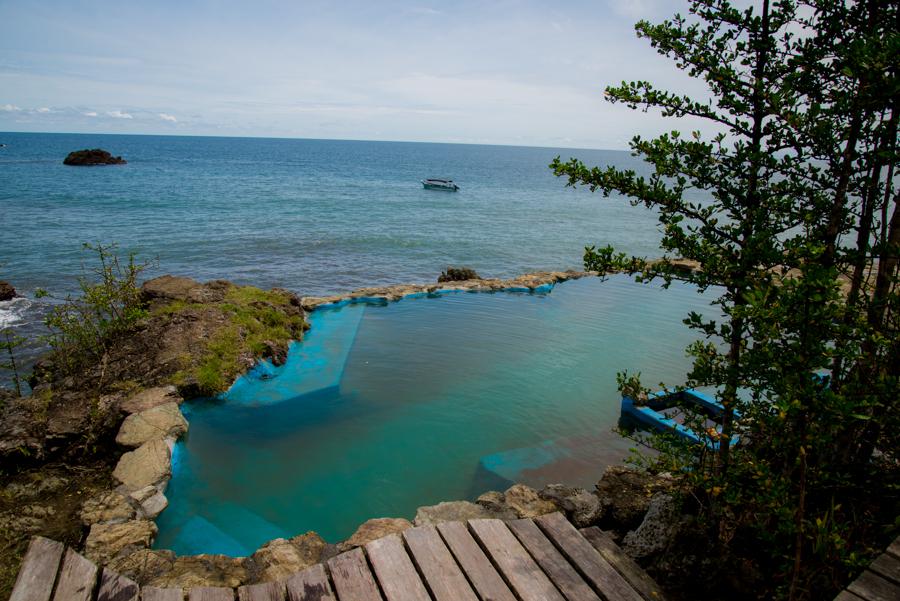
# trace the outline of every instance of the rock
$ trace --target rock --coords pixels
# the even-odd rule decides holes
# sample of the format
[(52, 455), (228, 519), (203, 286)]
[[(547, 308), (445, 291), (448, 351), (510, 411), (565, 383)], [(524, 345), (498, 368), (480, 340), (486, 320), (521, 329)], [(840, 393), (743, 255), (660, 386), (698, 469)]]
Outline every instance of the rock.
[(179, 301), (197, 303), (215, 303), (223, 300), (228, 290), (234, 285), (224, 280), (215, 280), (202, 284), (190, 278), (168, 275), (164, 275), (144, 282), (142, 286), (142, 293), (145, 299), (151, 302), (156, 301)]
[(131, 414), (143, 412), (158, 406), (174, 402), (180, 404), (183, 400), (174, 386), (165, 386), (146, 389), (130, 397), (119, 404), (120, 410), (127, 414)]
[(471, 519), (487, 518), (514, 519), (517, 515), (511, 510), (504, 510), (496, 511), (477, 504), (466, 501), (455, 501), (451, 502), (444, 502), (431, 506), (419, 507), (413, 523), (417, 526), (429, 524), (436, 524), (449, 521), (465, 521)]
[(103, 165), (126, 164), (126, 161), (120, 156), (113, 156), (107, 151), (100, 149), (85, 149), (82, 150), (70, 152), (64, 160), (64, 164), (74, 166), (86, 166)]
[(244, 563), (246, 558), (235, 558), (222, 555), (198, 555), (176, 557), (169, 570), (152, 575), (145, 575), (141, 584), (145, 586), (190, 588), (207, 586), (234, 588), (248, 582), (248, 573)]
[(455, 268), (453, 267), (448, 267), (438, 278), (438, 283), (457, 281), (477, 280), (481, 279), (473, 269), (466, 267)]
[(154, 522), (146, 520), (135, 520), (117, 524), (96, 524), (92, 525), (85, 543), (85, 556), (98, 564), (105, 564), (111, 559), (125, 552), (132, 552), (142, 548), (150, 547), (158, 531)]
[(357, 528), (351, 537), (338, 545), (339, 552), (344, 552), (356, 547), (361, 547), (372, 541), (388, 535), (402, 532), (407, 529), (413, 527), (413, 524), (407, 520), (402, 518), (376, 518), (367, 521)]
[(81, 522), (87, 526), (103, 523), (120, 523), (131, 520), (135, 517), (135, 511), (123, 494), (115, 491), (105, 491), (89, 499), (83, 504), (80, 514)]
[(475, 502), (480, 505), (491, 511), (500, 512), (508, 509), (505, 500), (504, 493), (497, 491), (488, 491), (477, 498)]
[(590, 526), (603, 515), (603, 508), (597, 496), (583, 489), (565, 486), (561, 484), (551, 484), (540, 491), (539, 495), (542, 499), (553, 502), (556, 506), (564, 510), (570, 521), (578, 528)]
[(626, 535), (623, 541), (623, 550), (632, 557), (639, 560), (661, 553), (666, 549), (677, 534), (684, 522), (679, 515), (678, 504), (674, 496), (662, 493), (656, 495), (651, 499), (648, 510), (639, 527)]
[(5, 489), (5, 494), (14, 499), (21, 500), (59, 492), (69, 485), (69, 481), (64, 478), (52, 475), (47, 475), (33, 482), (14, 482), (8, 485)]
[(15, 288), (11, 284), (6, 281), (0, 280), (0, 301), (7, 301), (13, 299), (17, 294)]
[(636, 528), (648, 510), (651, 497), (656, 493), (670, 490), (676, 484), (670, 476), (655, 476), (642, 471), (618, 466), (610, 466), (596, 486), (596, 493), (605, 509), (604, 527), (623, 533)]
[(172, 570), (175, 560), (175, 553), (169, 550), (141, 549), (130, 553), (123, 554), (110, 560), (106, 566), (111, 570), (134, 580), (142, 585), (153, 579), (160, 578)]
[(250, 573), (250, 583), (267, 582), (283, 579), (319, 562), (326, 546), (326, 542), (313, 531), (288, 540), (284, 539), (275, 539), (260, 547), (249, 559), (247, 563)]
[(140, 504), (140, 513), (147, 519), (155, 519), (168, 505), (168, 501), (165, 495), (161, 492), (157, 491), (156, 493), (148, 498)]
[(133, 451), (123, 454), (113, 472), (113, 477), (130, 490), (136, 490), (151, 485), (156, 485), (169, 478), (171, 474), (170, 459), (170, 449), (168, 441), (164, 439), (155, 439), (144, 444)]
[(556, 503), (551, 500), (542, 499), (536, 490), (523, 484), (515, 484), (504, 492), (504, 501), (506, 506), (515, 511), (519, 518), (531, 518), (557, 511), (561, 508)]
[(116, 442), (121, 445), (131, 447), (138, 447), (151, 440), (159, 438), (178, 438), (188, 430), (188, 423), (183, 416), (176, 402), (169, 402), (137, 413), (133, 413), (125, 419), (116, 437)]

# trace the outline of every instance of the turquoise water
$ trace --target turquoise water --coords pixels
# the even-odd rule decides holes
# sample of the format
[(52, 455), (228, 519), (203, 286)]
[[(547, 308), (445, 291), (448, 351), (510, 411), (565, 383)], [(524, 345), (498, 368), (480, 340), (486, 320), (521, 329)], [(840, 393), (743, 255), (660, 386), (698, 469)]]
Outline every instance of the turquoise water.
[(433, 298), (407, 299), (384, 306), (355, 306), (314, 312), (306, 340), (294, 345), (283, 369), (265, 365), (237, 382), (224, 399), (185, 404), (191, 429), (183, 443), (177, 444), (174, 476), (167, 493), (171, 504), (158, 520), (160, 531), (156, 546), (182, 554), (206, 552), (247, 555), (267, 540), (314, 530), (333, 543), (348, 536), (363, 521), (378, 516), (413, 517), (418, 506), (454, 499), (472, 499), (488, 489), (503, 489), (515, 480), (537, 486), (557, 481), (592, 487), (607, 465), (621, 462), (629, 444), (611, 432), (620, 411), (614, 376), (619, 369), (642, 370), (647, 382), (680, 382), (689, 363), (682, 350), (693, 337), (681, 320), (690, 309), (711, 311), (694, 289), (675, 283), (668, 291), (615, 276), (606, 281), (592, 278), (560, 284), (547, 294), (497, 293), (459, 293)]

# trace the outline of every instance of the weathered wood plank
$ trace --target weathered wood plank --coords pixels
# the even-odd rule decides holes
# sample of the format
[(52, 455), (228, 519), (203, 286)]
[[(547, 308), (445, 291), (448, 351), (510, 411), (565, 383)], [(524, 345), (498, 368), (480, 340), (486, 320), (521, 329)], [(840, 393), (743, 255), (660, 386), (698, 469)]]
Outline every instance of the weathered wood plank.
[(630, 585), (646, 599), (657, 601), (665, 601), (665, 597), (659, 585), (632, 559), (620, 549), (606, 533), (596, 527), (580, 529), (580, 532), (608, 563), (626, 579)]
[(602, 597), (625, 601), (642, 601), (642, 597), (630, 585), (568, 521), (559, 512), (543, 515), (533, 520)]
[(533, 522), (529, 519), (521, 519), (507, 522), (508, 527), (551, 580), (569, 601), (601, 601), (597, 595)]
[(163, 588), (150, 586), (146, 586), (141, 589), (141, 595), (142, 601), (183, 601), (183, 590), (180, 588)]
[(97, 601), (138, 601), (140, 590), (137, 584), (130, 579), (108, 569), (104, 568), (101, 575), (100, 586), (97, 597)]
[(860, 597), (846, 590), (840, 592), (837, 597), (835, 597), (834, 601), (865, 601)]
[(869, 569), (890, 581), (900, 585), (900, 559), (886, 553), (881, 555), (870, 564)]
[(294, 575), (286, 581), (287, 601), (336, 601), (325, 569), (322, 564), (316, 564)]
[(257, 584), (240, 586), (237, 591), (239, 601), (284, 601), (285, 597), (285, 584), (282, 582), (269, 582)]
[(450, 551), (444, 543), (433, 524), (409, 529), (403, 532), (403, 536), (409, 548), (411, 557), (421, 572), (432, 595), (436, 601), (478, 601), (477, 597)]
[(898, 537), (890, 544), (886, 552), (895, 557), (900, 558), (900, 537)]
[(409, 556), (399, 535), (393, 534), (370, 542), (366, 546), (366, 551), (384, 595), (388, 601), (432, 601)]
[(368, 566), (362, 549), (358, 548), (341, 554), (329, 560), (328, 565), (338, 598), (342, 601), (348, 600), (359, 601), (381, 601), (382, 597), (374, 578)]
[(189, 590), (188, 601), (234, 601), (234, 590), (230, 588), (220, 587), (195, 587)]
[(469, 528), (498, 568), (500, 573), (522, 601), (565, 601), (553, 584), (502, 521), (494, 519), (475, 519), (468, 522)]
[(98, 578), (99, 568), (92, 562), (71, 549), (67, 549), (62, 562), (55, 592), (53, 597), (54, 601), (91, 601), (93, 597)]
[(900, 587), (887, 580), (871, 571), (867, 570), (848, 586), (849, 591), (869, 601), (897, 601), (900, 597)]
[(35, 537), (31, 541), (18, 573), (9, 601), (49, 601), (51, 596), (65, 548), (61, 543), (42, 537)]
[(481, 598), (493, 601), (516, 601), (515, 597), (482, 550), (469, 532), (465, 524), (458, 522), (446, 522), (437, 525), (437, 529), (442, 538), (476, 591)]

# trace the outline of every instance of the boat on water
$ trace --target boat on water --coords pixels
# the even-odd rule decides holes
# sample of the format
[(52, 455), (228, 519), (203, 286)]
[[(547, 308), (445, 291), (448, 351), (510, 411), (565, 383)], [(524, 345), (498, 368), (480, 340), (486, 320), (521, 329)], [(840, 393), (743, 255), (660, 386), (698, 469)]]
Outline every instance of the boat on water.
[[(712, 450), (718, 449), (718, 440), (721, 436), (721, 419), (725, 409), (715, 398), (694, 389), (685, 389), (677, 392), (661, 391), (649, 394), (646, 400), (639, 402), (629, 396), (623, 395), (621, 403), (621, 424), (626, 427), (637, 425), (642, 428), (671, 433), (678, 438), (694, 444), (703, 445)], [(732, 446), (740, 440), (735, 434), (730, 441)], [(735, 412), (735, 418), (740, 416)]]
[(449, 191), (457, 191), (461, 188), (451, 180), (435, 178), (428, 178), (421, 181), (425, 189)]

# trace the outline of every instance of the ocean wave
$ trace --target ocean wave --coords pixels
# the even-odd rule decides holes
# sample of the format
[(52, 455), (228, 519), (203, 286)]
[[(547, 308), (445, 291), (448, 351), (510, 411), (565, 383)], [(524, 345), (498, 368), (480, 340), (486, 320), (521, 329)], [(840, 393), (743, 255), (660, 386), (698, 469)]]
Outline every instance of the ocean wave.
[(28, 312), (34, 303), (34, 301), (26, 297), (19, 296), (7, 301), (0, 302), (0, 328), (11, 327), (25, 323)]

